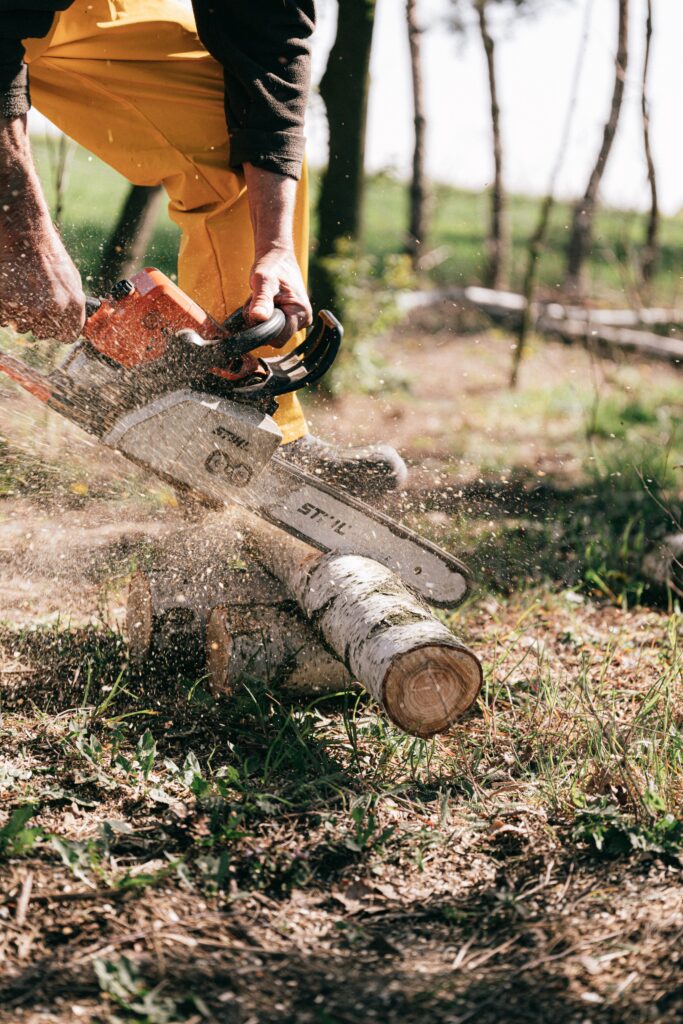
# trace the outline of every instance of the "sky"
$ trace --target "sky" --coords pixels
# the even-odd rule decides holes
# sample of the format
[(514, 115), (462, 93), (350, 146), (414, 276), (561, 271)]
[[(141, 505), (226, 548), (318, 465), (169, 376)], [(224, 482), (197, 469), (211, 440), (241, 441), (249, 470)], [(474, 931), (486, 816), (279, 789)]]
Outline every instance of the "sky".
[[(522, 19), (495, 21), (506, 164), (505, 179), (510, 192), (544, 193), (557, 153), (588, 5), (589, 31), (574, 126), (558, 188), (561, 196), (572, 197), (582, 192), (596, 155), (610, 102), (616, 44), (617, 0), (538, 0), (539, 14)], [(473, 31), (463, 39), (447, 30), (445, 16), (451, 0), (418, 0), (419, 17), (426, 30), (423, 36), (426, 98), (428, 120), (427, 161), (429, 176), (436, 180), (479, 190), (490, 182), (492, 171), (486, 73), (480, 43)], [(388, 170), (405, 177), (410, 169), (412, 138), (412, 108), (404, 0), (378, 0), (372, 57), (366, 160), (369, 171)], [(654, 0), (655, 27), (651, 77), (652, 138), (663, 211), (672, 215), (683, 208), (683, 61), (679, 55), (683, 34), (683, 0)], [(640, 92), (646, 0), (631, 0), (631, 52), (622, 120), (602, 189), (603, 200), (613, 205), (641, 209), (648, 204), (640, 115)], [(321, 77), (335, 31), (336, 7), (334, 0), (318, 0), (319, 24), (314, 46), (314, 82)], [(326, 124), (321, 100), (314, 94), (308, 119), (309, 153), (313, 164), (323, 164), (326, 156)]]
[[(499, 85), (506, 159), (505, 178), (510, 191), (544, 193), (556, 158), (584, 24), (587, 3), (590, 10), (589, 33), (573, 130), (558, 191), (567, 198), (582, 193), (597, 153), (612, 94), (618, 0), (539, 0), (540, 14), (495, 25), (498, 44)], [(428, 117), (427, 162), (431, 178), (479, 189), (490, 182), (492, 168), (486, 72), (480, 43), (474, 32), (463, 40), (447, 30), (444, 17), (450, 0), (417, 0), (421, 23), (428, 28), (423, 36), (426, 101)], [(367, 165), (370, 170), (390, 169), (404, 176), (409, 172), (412, 145), (410, 76), (403, 0), (378, 0), (371, 66), (372, 80), (368, 118)], [(683, 36), (683, 0), (654, 0), (654, 32), (651, 62), (651, 130), (663, 210), (671, 215), (683, 207), (683, 61), (680, 55)], [(640, 113), (640, 96), (646, 0), (631, 0), (631, 51), (622, 119), (601, 192), (606, 203), (640, 209), (648, 204)], [(320, 78), (334, 34), (336, 5), (328, 0), (318, 0), (320, 19), (313, 77)], [(309, 124), (309, 146), (313, 162), (324, 162), (326, 132), (319, 100), (313, 102)]]

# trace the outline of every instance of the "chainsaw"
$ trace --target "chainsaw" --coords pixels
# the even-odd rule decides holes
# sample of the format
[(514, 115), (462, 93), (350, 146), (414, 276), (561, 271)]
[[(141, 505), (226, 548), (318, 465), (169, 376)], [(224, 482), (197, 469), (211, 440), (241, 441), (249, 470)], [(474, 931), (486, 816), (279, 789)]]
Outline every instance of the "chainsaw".
[(0, 350), (0, 369), (42, 402), (139, 465), (210, 504), (235, 502), (320, 550), (366, 555), (395, 571), (404, 582), (435, 606), (455, 606), (466, 594), (468, 572), (459, 560), (343, 490), (336, 489), (277, 455), (283, 435), (272, 417), (278, 397), (315, 383), (330, 368), (339, 349), (344, 329), (332, 314), (323, 310), (304, 340), (290, 352), (269, 357), (253, 353), (279, 337), (286, 319), (278, 308), (267, 322), (249, 326), (241, 309), (219, 325), (160, 271), (150, 267), (116, 284), (106, 298), (86, 300), (86, 321), (82, 338), (72, 345), (60, 366), (47, 375)]

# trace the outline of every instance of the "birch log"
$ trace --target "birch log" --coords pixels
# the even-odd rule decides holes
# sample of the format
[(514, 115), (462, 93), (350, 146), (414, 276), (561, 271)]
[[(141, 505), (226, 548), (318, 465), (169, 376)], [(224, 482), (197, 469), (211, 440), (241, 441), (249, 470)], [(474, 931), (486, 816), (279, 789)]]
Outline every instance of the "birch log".
[(280, 585), (260, 568), (244, 570), (221, 566), (217, 558), (209, 567), (200, 560), (193, 564), (166, 565), (162, 570), (139, 571), (131, 578), (126, 611), (126, 628), (131, 659), (137, 663), (149, 662), (168, 663), (178, 658), (183, 667), (203, 668), (206, 656), (205, 637), (206, 626), (212, 610), (219, 605), (282, 605), (288, 601)]
[(314, 624), (327, 645), (347, 666), (352, 676), (362, 684), (396, 724), (410, 734), (427, 737), (446, 730), (471, 707), (481, 687), (482, 671), (479, 660), (389, 569), (363, 556), (330, 554), (324, 555), (306, 544), (288, 536), (248, 512), (239, 513), (243, 532), (260, 562), (281, 581), (310, 622)]

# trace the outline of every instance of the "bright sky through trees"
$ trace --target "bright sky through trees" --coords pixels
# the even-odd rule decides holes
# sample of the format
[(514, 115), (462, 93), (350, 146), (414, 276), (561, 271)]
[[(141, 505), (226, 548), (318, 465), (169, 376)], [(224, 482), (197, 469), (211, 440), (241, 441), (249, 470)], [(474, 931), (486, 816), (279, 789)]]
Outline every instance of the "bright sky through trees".
[[(507, 15), (498, 54), (500, 61), (499, 77), (506, 147), (508, 188), (512, 191), (544, 193), (559, 142), (577, 50), (582, 33), (585, 0), (541, 0), (539, 15), (513, 21)], [(421, 0), (425, 23), (432, 26), (425, 36), (425, 73), (429, 121), (427, 150), (429, 175), (439, 180), (479, 189), (490, 181), (491, 169), (487, 86), (480, 44), (474, 33), (465, 41), (447, 32), (444, 19), (449, 0)], [(370, 170), (392, 168), (402, 175), (408, 174), (412, 141), (410, 84), (403, 0), (378, 0), (369, 113), (367, 159)], [(652, 134), (663, 210), (670, 215), (683, 207), (683, 116), (683, 63), (680, 59), (680, 42), (683, 37), (683, 1), (656, 0), (651, 83)], [(582, 192), (598, 147), (612, 89), (617, 7), (615, 0), (592, 0), (590, 37), (573, 137), (560, 184), (561, 195), (573, 196)], [(604, 183), (603, 196), (608, 203), (630, 207), (645, 207), (648, 197), (640, 118), (640, 86), (643, 52), (644, 0), (632, 0), (630, 64), (622, 120)], [(319, 0), (320, 22), (315, 67), (319, 79), (334, 32), (335, 3)], [(325, 128), (319, 107), (314, 103), (309, 131), (311, 157), (318, 164), (325, 157)]]

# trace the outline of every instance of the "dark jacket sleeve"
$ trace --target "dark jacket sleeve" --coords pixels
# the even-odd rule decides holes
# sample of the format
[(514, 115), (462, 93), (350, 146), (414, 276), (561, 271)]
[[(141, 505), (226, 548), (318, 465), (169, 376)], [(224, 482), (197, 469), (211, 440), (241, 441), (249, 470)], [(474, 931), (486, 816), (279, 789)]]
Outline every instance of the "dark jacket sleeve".
[(193, 0), (198, 31), (203, 44), (223, 66), (225, 77), (225, 109), (231, 145), (230, 165), (237, 168), (246, 162), (298, 179), (300, 175), (304, 152), (303, 124), (310, 83), (310, 38), (315, 26), (315, 0)]
[(28, 4), (17, 0), (0, 0), (0, 117), (11, 118), (26, 114), (30, 106), (27, 69), (23, 62), (24, 52), (22, 40), (28, 38), (42, 38), (49, 32), (55, 13), (69, 7), (73, 0), (29, 0)]

